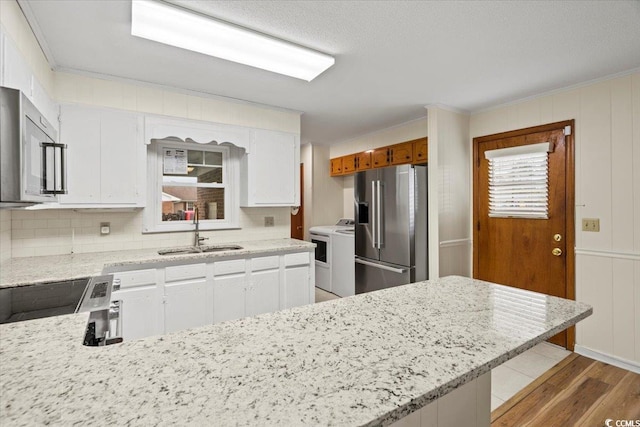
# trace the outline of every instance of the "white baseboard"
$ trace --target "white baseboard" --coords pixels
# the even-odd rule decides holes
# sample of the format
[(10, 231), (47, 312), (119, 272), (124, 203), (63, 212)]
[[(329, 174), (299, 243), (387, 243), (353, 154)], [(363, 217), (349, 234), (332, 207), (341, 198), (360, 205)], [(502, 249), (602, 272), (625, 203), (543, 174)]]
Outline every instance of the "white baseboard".
[(586, 347), (576, 344), (574, 349), (575, 353), (615, 366), (640, 374), (640, 364), (636, 362), (628, 360), (590, 349)]

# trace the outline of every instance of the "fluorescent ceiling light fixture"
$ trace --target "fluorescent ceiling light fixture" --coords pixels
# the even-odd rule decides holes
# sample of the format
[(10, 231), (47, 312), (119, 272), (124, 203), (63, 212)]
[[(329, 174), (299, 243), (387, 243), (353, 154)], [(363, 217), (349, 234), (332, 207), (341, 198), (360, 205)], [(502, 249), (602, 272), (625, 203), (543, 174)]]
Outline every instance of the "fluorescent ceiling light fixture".
[(286, 75), (308, 81), (312, 80), (335, 63), (335, 59), (331, 56), (250, 30), (160, 2), (148, 0), (132, 0), (132, 35), (235, 62)]

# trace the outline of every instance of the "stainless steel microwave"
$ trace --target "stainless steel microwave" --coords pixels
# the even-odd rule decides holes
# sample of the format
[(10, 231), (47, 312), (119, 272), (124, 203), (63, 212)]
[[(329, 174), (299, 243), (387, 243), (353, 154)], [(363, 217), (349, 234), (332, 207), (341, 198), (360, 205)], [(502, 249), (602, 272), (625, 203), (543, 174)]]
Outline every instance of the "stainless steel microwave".
[(0, 207), (24, 206), (35, 203), (56, 201), (57, 194), (66, 194), (66, 145), (57, 143), (57, 132), (22, 92), (15, 89), (0, 87)]

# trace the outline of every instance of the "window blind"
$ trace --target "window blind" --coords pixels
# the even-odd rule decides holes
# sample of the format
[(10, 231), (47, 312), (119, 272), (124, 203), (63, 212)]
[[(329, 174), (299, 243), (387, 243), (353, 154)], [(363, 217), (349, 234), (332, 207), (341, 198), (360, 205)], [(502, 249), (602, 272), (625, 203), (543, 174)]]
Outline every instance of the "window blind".
[(548, 219), (548, 152), (552, 152), (553, 144), (546, 142), (543, 143), (485, 151), (485, 156), (489, 162), (489, 217)]

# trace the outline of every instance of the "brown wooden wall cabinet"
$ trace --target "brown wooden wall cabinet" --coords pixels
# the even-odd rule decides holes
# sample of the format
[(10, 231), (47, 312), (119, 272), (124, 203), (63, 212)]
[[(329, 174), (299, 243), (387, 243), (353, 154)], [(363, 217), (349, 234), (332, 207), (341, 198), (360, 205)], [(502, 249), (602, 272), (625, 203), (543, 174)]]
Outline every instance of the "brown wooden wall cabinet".
[(330, 168), (330, 175), (333, 176), (341, 175), (343, 174), (342, 161), (342, 157), (338, 157), (340, 158), (335, 158), (331, 159)]
[(363, 152), (352, 154), (331, 159), (331, 166), (330, 175), (335, 176), (348, 175), (358, 171), (394, 165), (407, 164), (423, 164), (428, 162), (428, 138), (425, 137), (389, 146)]
[(342, 159), (342, 170), (343, 174), (350, 174), (356, 171), (356, 154), (350, 154), (352, 155), (343, 156)]
[(413, 163), (417, 164), (424, 163), (428, 162), (428, 147), (426, 138), (422, 138), (415, 141), (413, 145), (414, 152), (413, 153)]
[(371, 153), (372, 152), (368, 151), (367, 152), (363, 152), (355, 154), (356, 158), (356, 170), (358, 171), (370, 169), (372, 167), (371, 160)]
[(413, 159), (413, 141), (403, 143), (394, 145), (389, 147), (390, 153), (390, 161), (391, 165), (398, 165), (403, 164), (412, 163)]
[(385, 147), (376, 149), (371, 153), (373, 168), (388, 166), (390, 161), (389, 156), (389, 147)]

